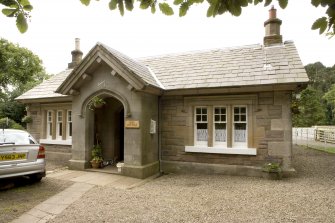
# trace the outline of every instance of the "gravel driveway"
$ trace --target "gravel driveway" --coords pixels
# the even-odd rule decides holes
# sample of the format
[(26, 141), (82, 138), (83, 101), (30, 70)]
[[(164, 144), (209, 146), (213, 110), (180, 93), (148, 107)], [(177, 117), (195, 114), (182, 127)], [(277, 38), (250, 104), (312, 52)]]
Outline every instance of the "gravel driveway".
[(318, 151), (294, 147), (294, 166), (299, 173), (298, 177), (276, 181), (271, 181), (259, 178), (216, 175), (186, 175), (172, 174), (163, 176), (140, 187), (129, 190), (118, 190), (107, 186), (94, 188), (88, 192), (79, 200), (71, 205), (60, 215), (51, 222), (68, 222), (335, 222), (335, 156)]

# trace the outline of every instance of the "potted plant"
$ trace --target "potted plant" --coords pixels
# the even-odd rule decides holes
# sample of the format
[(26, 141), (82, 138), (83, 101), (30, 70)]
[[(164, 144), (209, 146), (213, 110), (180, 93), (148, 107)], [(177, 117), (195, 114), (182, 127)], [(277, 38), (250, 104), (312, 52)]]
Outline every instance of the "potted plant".
[(89, 103), (89, 108), (90, 110), (94, 110), (96, 108), (100, 108), (105, 104), (107, 103), (104, 101), (105, 100), (97, 96), (96, 96), (92, 98)]
[(21, 121), (24, 123), (31, 123), (33, 120), (31, 116), (26, 115), (26, 116), (23, 117)]
[(263, 177), (267, 178), (268, 179), (274, 180), (278, 180), (282, 179), (282, 170), (279, 163), (273, 162), (269, 162), (265, 164), (264, 164), (262, 169), (263, 173)]
[(103, 161), (102, 154), (102, 148), (100, 144), (96, 144), (98, 145), (94, 145), (91, 153), (92, 155), (92, 160), (90, 162), (92, 166), (92, 168), (101, 168), (102, 165), (101, 165)]

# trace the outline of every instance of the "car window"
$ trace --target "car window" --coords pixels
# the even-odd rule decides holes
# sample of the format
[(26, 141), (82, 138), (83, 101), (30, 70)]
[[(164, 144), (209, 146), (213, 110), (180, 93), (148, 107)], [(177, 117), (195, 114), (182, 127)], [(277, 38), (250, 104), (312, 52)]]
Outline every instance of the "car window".
[(16, 145), (25, 144), (35, 144), (35, 142), (31, 139), (29, 138), (27, 134), (17, 133), (3, 133), (5, 134), (0, 134), (0, 144), (3, 143), (7, 144), (11, 144), (11, 143)]

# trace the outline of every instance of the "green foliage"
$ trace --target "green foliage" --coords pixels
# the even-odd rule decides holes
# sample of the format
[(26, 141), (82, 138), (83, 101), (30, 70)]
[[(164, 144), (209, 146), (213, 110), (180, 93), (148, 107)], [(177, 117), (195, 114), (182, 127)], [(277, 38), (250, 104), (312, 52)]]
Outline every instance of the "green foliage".
[(325, 17), (323, 17), (318, 19), (313, 23), (312, 28), (314, 30), (315, 30), (319, 29), (319, 33), (321, 34), (324, 33), (325, 29), (326, 30), (328, 22), (327, 23), (327, 18)]
[(0, 127), (1, 129), (4, 128), (17, 129), (24, 130), (24, 127), (23, 127), (19, 124), (14, 121), (14, 120), (7, 118), (1, 118), (0, 121)]
[(20, 47), (4, 39), (0, 39), (0, 91), (2, 92), (8, 89), (8, 85), (9, 86), (20, 89), (24, 89), (28, 83), (33, 82), (40, 81), (46, 78), (47, 76), (43, 67), (42, 66), (42, 62), (38, 56), (34, 54), (29, 50), (25, 48)]
[(9, 99), (4, 102), (0, 102), (0, 118), (4, 117), (8, 117), (16, 122), (21, 123), (22, 118), (25, 114), (26, 113), (24, 105), (16, 101), (13, 100), (15, 99)]
[[(264, 2), (265, 7), (270, 5), (274, 0), (207, 0), (208, 5), (207, 13), (207, 17), (214, 17), (228, 12), (235, 16), (241, 15), (243, 7), (247, 7), (251, 4), (257, 5)], [(6, 6), (2, 11), (3, 14), (8, 17), (15, 17), (18, 30), (22, 33), (26, 32), (28, 28), (27, 20), (30, 18), (30, 12), (33, 8), (28, 0), (0, 0), (0, 4)], [(327, 17), (323, 17), (318, 19), (313, 23), (312, 28), (314, 30), (319, 30), (320, 35), (327, 30), (327, 35), (334, 36), (335, 30), (335, 0), (312, 0), (311, 4), (316, 7), (323, 7), (327, 8), (326, 13)], [(161, 12), (164, 14), (169, 16), (174, 14), (173, 8), (168, 4), (166, 0), (137, 0), (140, 4), (140, 9), (148, 9), (150, 6), (152, 14), (156, 12), (156, 5), (158, 4)], [(134, 0), (111, 0), (108, 5), (110, 10), (114, 10), (118, 9), (122, 16), (125, 12), (125, 7), (128, 11), (132, 11), (134, 7)], [(193, 3), (202, 4), (205, 0), (174, 0), (173, 4), (179, 7), (179, 16), (181, 17), (186, 15)], [(288, 4), (288, 0), (277, 0), (281, 8), (285, 9)], [(91, 0), (80, 0), (81, 3), (87, 6), (90, 4)]]
[[(318, 62), (313, 64), (308, 64), (305, 68), (307, 73), (310, 80), (309, 87), (315, 90), (318, 94), (318, 103), (320, 107), (322, 107), (325, 114), (326, 119), (325, 124), (330, 125), (335, 124), (334, 108), (335, 106), (332, 102), (331, 98), (334, 93), (334, 87), (332, 87), (335, 83), (335, 66), (331, 67), (325, 67), (322, 63)], [(302, 126), (303, 121), (300, 120), (305, 118), (302, 115), (293, 114), (293, 122), (294, 126)], [(299, 100), (293, 100), (292, 106), (292, 110), (298, 109), (301, 110), (301, 105), (306, 103), (301, 99)], [(313, 124), (316, 125), (317, 123)]]
[(102, 162), (102, 148), (100, 144), (96, 144), (98, 145), (94, 145), (91, 152), (92, 158), (92, 160), (97, 161), (101, 160)]
[(327, 17), (322, 17), (318, 19), (313, 23), (312, 28), (313, 30), (318, 29), (320, 34), (324, 33), (327, 29), (328, 33), (333, 34), (335, 33), (335, 1), (333, 0), (312, 0), (311, 2), (313, 6), (318, 7), (320, 6), (328, 9), (326, 11)]
[(30, 4), (29, 0), (0, 0), (0, 4), (1, 4), (9, 8), (6, 8), (2, 9), (2, 12), (5, 16), (10, 17), (15, 17), (16, 19), (16, 25), (18, 29), (21, 33), (25, 33), (28, 29), (28, 25), (27, 21), (30, 17), (30, 12), (33, 8), (34, 7)]
[(279, 163), (270, 162), (265, 164), (264, 163), (262, 170), (265, 172), (272, 173), (277, 172), (277, 173), (282, 171), (282, 170)]
[(86, 5), (87, 7), (90, 3), (90, 0), (80, 0), (82, 4)]
[(14, 100), (17, 97), (38, 84), (48, 77), (42, 66), (42, 62), (39, 58), (26, 48), (22, 48), (4, 39), (0, 39), (0, 118), (7, 117), (21, 124), (21, 120), (25, 113), (25, 109), (24, 105)]
[(21, 33), (25, 33), (27, 31), (28, 27), (28, 25), (24, 14), (23, 13), (19, 13), (17, 16), (16, 24), (18, 29)]
[(125, 4), (126, 8), (128, 11), (132, 11), (134, 7), (133, 2), (134, 4), (133, 0), (125, 0)]
[(24, 123), (31, 123), (33, 120), (31, 116), (27, 116), (27, 115), (23, 117), (21, 121)]
[(162, 13), (169, 16), (169, 15), (173, 15), (174, 14), (173, 10), (169, 5), (168, 3), (159, 3), (159, 7)]
[(301, 92), (301, 96), (299, 102), (299, 109), (300, 113), (294, 116), (293, 117), (293, 124), (294, 126), (303, 127), (309, 127), (315, 125), (323, 125), (327, 123), (326, 116), (326, 108), (325, 103), (324, 105), (320, 99), (321, 97), (322, 99), (322, 92), (318, 92), (317, 90), (310, 86)]
[(99, 97), (100, 96), (96, 96), (92, 98), (88, 104), (88, 108), (91, 110), (95, 110), (95, 108), (99, 108), (103, 106), (105, 104), (106, 104), (105, 100)]
[(118, 1), (116, 0), (112, 0), (109, 2), (109, 6), (110, 10), (112, 10), (116, 9)]

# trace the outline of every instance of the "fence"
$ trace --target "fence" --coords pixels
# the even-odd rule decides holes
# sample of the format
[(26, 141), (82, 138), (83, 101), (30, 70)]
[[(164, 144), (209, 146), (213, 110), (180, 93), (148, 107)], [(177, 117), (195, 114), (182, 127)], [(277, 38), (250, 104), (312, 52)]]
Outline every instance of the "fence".
[(313, 126), (315, 127), (307, 128), (293, 128), (292, 133), (293, 144), (302, 145), (315, 148), (318, 149), (322, 149), (335, 148), (335, 126)]

